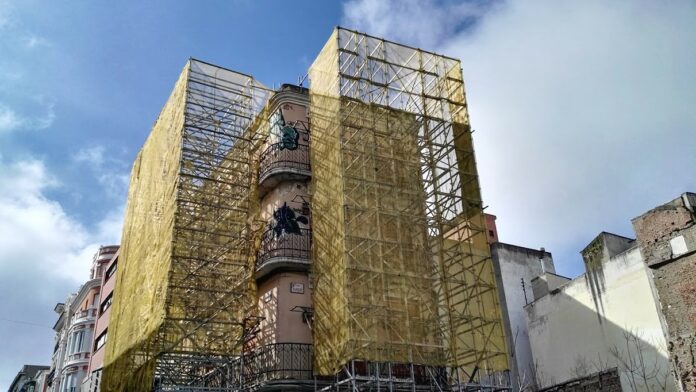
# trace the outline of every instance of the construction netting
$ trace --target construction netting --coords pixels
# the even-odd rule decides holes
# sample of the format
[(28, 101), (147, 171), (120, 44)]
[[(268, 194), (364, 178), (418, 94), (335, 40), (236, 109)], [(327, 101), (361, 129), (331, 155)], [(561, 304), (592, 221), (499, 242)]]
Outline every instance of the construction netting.
[(264, 225), (258, 221), (258, 198), (257, 193), (258, 150), (265, 137), (251, 126), (269, 98), (271, 92), (251, 77), (195, 60), (189, 60), (132, 169), (116, 284), (117, 293), (112, 306), (102, 383), (102, 391), (147, 391), (194, 384), (208, 372), (241, 353), (247, 324), (254, 313), (255, 287), (253, 275), (257, 243)]
[(313, 232), (314, 318), (315, 374), (334, 375), (352, 360), (421, 364), (450, 368), (451, 381), (472, 382), (508, 368), (502, 320), (488, 245), (460, 64), (458, 60), (415, 49), (338, 27), (309, 70), (310, 88)]

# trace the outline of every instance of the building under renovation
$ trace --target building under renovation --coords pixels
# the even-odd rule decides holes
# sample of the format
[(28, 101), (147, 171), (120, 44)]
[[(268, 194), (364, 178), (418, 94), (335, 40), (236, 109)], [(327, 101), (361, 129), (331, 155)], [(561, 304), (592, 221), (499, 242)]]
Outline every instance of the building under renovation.
[(506, 345), (481, 200), (460, 61), (337, 27), (309, 70), (309, 88), (286, 85), (273, 92), (250, 76), (195, 60), (189, 60), (133, 166), (119, 262), (104, 363), (102, 391), (403, 390), (505, 391), (509, 383)]

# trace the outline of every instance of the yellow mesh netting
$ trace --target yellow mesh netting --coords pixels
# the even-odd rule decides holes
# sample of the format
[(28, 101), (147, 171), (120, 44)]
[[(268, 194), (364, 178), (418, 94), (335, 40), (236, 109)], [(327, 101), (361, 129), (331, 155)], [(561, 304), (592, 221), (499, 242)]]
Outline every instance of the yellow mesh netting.
[(477, 372), (488, 374), (507, 369), (506, 350), (492, 264), (485, 234), (483, 215), (459, 61), (340, 28), (336, 29), (310, 69), (310, 104), (312, 128), (313, 206), (315, 372), (322, 375), (336, 374), (351, 359), (412, 363), (456, 368), (468, 376)]
[(257, 151), (264, 137), (250, 126), (268, 99), (269, 92), (251, 77), (191, 59), (182, 73), (170, 98), (163, 109), (133, 167), (117, 276), (116, 289), (108, 334), (102, 391), (150, 391), (154, 385), (185, 385), (205, 375), (215, 365), (214, 358), (229, 358), (241, 352), (247, 316), (254, 313), (255, 284), (253, 277), (256, 246), (261, 227), (255, 220), (258, 213), (256, 174), (258, 169)]

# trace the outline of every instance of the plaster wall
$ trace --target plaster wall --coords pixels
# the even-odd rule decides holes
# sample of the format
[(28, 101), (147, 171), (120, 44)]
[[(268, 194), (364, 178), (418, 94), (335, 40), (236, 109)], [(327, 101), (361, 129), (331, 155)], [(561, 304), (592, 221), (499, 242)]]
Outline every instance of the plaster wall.
[[(525, 307), (529, 324), (529, 336), (535, 362), (538, 367), (537, 375), (543, 388), (586, 375), (595, 371), (618, 366), (623, 390), (657, 390), (657, 383), (663, 383), (671, 377), (666, 344), (648, 269), (643, 262), (639, 249), (634, 247), (602, 262), (597, 273), (602, 276), (599, 292), (593, 291), (586, 273)], [(640, 354), (649, 368), (655, 367), (659, 374), (646, 385), (640, 382), (633, 389), (629, 369), (621, 365), (619, 361), (634, 359)], [(634, 344), (627, 344), (625, 335), (632, 332), (637, 338)], [(666, 382), (668, 392), (675, 390), (671, 382)]]
[[(549, 272), (555, 272), (551, 253), (498, 242), (491, 245), (491, 253), (494, 264), (500, 297), (500, 302), (504, 317), (509, 350), (509, 361), (511, 368), (511, 377), (513, 386), (519, 386), (529, 380), (532, 363), (532, 355), (528, 335), (526, 313), (523, 307), (533, 300), (531, 280), (543, 272), (541, 262), (543, 261), (545, 270)], [(521, 286), (523, 281), (525, 286)]]
[[(308, 192), (308, 185), (304, 182), (291, 182), (283, 182), (266, 194), (263, 198), (260, 204), (260, 218), (269, 224), (272, 220), (274, 211), (281, 207), (286, 203), (292, 209), (298, 211), (299, 216), (305, 214), (299, 214), (303, 207), (303, 203), (307, 203), (305, 208), (309, 209), (309, 204), (310, 198)], [(309, 228), (308, 225), (298, 222), (301, 228)], [(306, 218), (309, 219), (309, 214)]]
[(297, 343), (312, 344), (311, 330), (305, 321), (300, 307), (310, 308), (312, 304), (311, 299), (311, 290), (307, 274), (300, 272), (287, 272), (274, 275), (258, 285), (258, 301), (260, 314), (263, 318), (260, 322), (260, 332), (257, 336), (258, 345), (278, 343)]

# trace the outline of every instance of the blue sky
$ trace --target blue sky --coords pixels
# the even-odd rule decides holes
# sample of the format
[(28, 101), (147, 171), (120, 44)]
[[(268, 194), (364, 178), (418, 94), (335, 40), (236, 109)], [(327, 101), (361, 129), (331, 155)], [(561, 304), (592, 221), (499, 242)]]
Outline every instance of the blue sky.
[(0, 1), (0, 190), (1, 195), (0, 228), (0, 313), (0, 390), (5, 390), (23, 363), (49, 364), (53, 345), (54, 304), (62, 301), (86, 279), (92, 255), (98, 245), (118, 241), (130, 167), (187, 59), (194, 57), (253, 75), (269, 86), (298, 81), (341, 17), (341, 4), (330, 2), (219, 1), (202, 2), (138, 1), (112, 3), (85, 1), (66, 2)]
[(0, 389), (5, 389), (23, 363), (49, 364), (52, 346), (53, 305), (75, 291), (87, 276), (91, 258), (98, 245), (118, 241), (130, 166), (188, 57), (194, 57), (253, 75), (267, 86), (296, 81), (305, 71), (337, 24), (462, 58), (484, 201), (497, 216), (501, 241), (552, 251), (559, 273), (574, 276), (584, 271), (578, 252), (603, 229), (632, 237), (630, 219), (689, 190), (696, 191), (696, 129), (696, 4), (686, 1), (556, 1), (355, 0), (345, 1), (200, 1), (49, 2), (0, 0)]
[(2, 40), (0, 67), (6, 76), (0, 94), (1, 102), (21, 116), (36, 118), (51, 117), (51, 126), (38, 130), (28, 129), (3, 136), (1, 154), (6, 161), (28, 156), (41, 157), (66, 186), (50, 191), (68, 212), (88, 224), (97, 220), (114, 204), (105, 203), (105, 194), (94, 190), (99, 187), (83, 162), (72, 162), (67, 158), (85, 148), (105, 147), (109, 150), (110, 160), (118, 161), (117, 174), (127, 169), (188, 57), (199, 58), (253, 75), (268, 85), (295, 80), (306, 72), (308, 62), (318, 51), (340, 16), (340, 5), (327, 2), (258, 2), (254, 1), (202, 2), (194, 7), (185, 2), (132, 2), (118, 5), (84, 1), (71, 3), (50, 3), (39, 6), (38, 2), (27, 1), (3, 5), (9, 14)]

